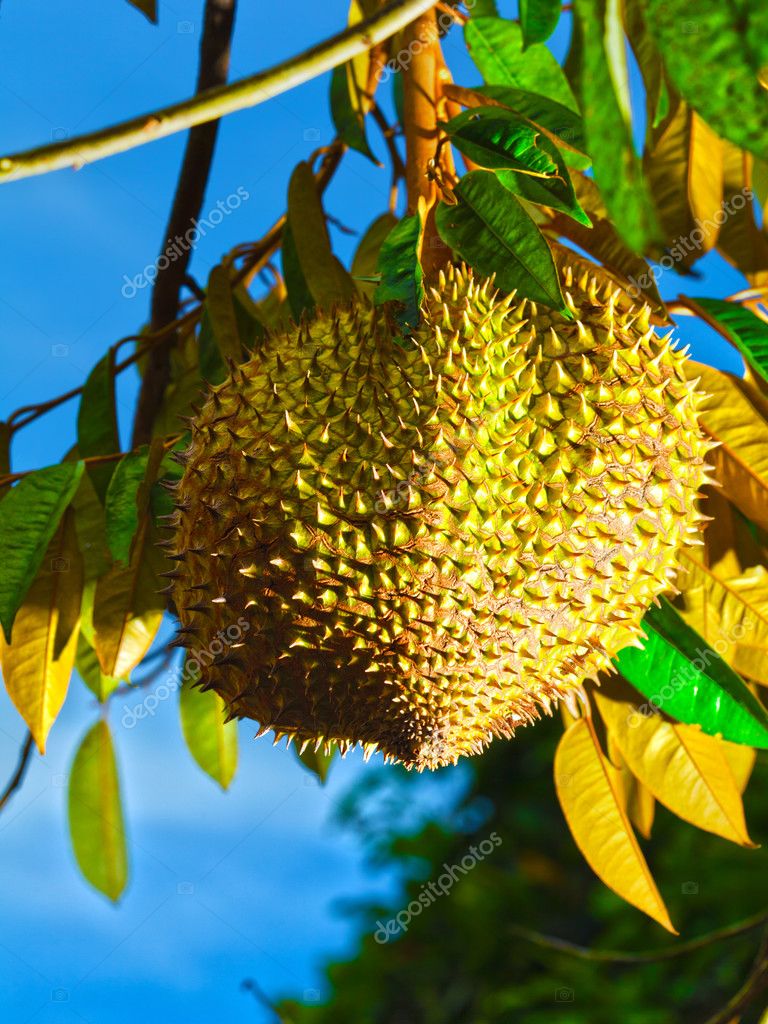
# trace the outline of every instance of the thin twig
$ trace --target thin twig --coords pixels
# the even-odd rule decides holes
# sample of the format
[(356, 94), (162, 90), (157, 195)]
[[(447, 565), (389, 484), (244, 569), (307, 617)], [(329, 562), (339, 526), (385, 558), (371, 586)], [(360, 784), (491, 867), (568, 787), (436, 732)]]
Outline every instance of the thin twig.
[(707, 1020), (705, 1024), (727, 1024), (740, 1020), (743, 1013), (756, 998), (768, 988), (768, 933), (764, 936), (751, 970), (743, 984), (726, 1005)]
[(550, 936), (516, 925), (510, 926), (510, 932), (520, 938), (539, 946), (589, 961), (628, 964), (650, 963), (684, 956), (717, 942), (744, 934), (768, 923), (768, 909), (751, 917), (666, 949), (643, 951), (636, 953), (611, 950), (596, 950), (576, 944), (558, 937)]
[(28, 732), (21, 748), (16, 770), (0, 796), (0, 813), (4, 808), (16, 791), (22, 784), (30, 761), (33, 748), (33, 738), (31, 732)]
[[(150, 324), (152, 330), (157, 331), (177, 321), (180, 298), (192, 253), (192, 246), (175, 244), (183, 241), (201, 213), (212, 164), (219, 124), (218, 119), (193, 127), (189, 133), (172, 206), (160, 251), (157, 274), (152, 293)], [(236, 5), (236, 0), (206, 0), (196, 90), (198, 96), (227, 82)], [(173, 331), (151, 349), (142, 379), (134, 420), (132, 443), (133, 447), (149, 442), (171, 376), (171, 353), (177, 342), (177, 332)]]
[(255, 106), (284, 93), (369, 50), (378, 43), (390, 37), (433, 6), (436, 0), (395, 0), (388, 6), (321, 43), (265, 71), (153, 112), (92, 133), (0, 158), (0, 182), (17, 180), (67, 167), (79, 168), (85, 164), (128, 150), (240, 110)]

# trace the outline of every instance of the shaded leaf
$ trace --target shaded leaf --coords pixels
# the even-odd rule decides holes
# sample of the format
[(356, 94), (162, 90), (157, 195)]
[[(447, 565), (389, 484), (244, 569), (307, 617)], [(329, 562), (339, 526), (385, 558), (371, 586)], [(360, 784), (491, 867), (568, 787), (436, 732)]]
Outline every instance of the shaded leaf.
[[(120, 443), (115, 402), (114, 352), (111, 348), (92, 370), (85, 382), (78, 411), (77, 430), (79, 456), (83, 459), (120, 452)], [(113, 462), (86, 464), (86, 468), (100, 501), (104, 501), (108, 485), (115, 467)]]
[(683, 297), (681, 301), (696, 314), (701, 317), (733, 344), (756, 374), (768, 382), (768, 323), (748, 309), (738, 303), (717, 299), (698, 297), (694, 299)]
[(212, 690), (204, 691), (192, 684), (196, 682), (185, 671), (180, 693), (179, 709), (183, 736), (190, 752), (200, 768), (224, 789), (227, 789), (236, 771), (238, 755), (237, 720), (226, 721), (226, 707), (221, 697)]
[(220, 264), (211, 270), (208, 280), (205, 305), (211, 330), (221, 358), (222, 363), (226, 366), (229, 359), (237, 363), (242, 362), (243, 352), (230, 277), (227, 268)]
[(47, 549), (62, 517), (76, 490), (84, 467), (81, 461), (52, 466), (29, 474), (7, 492), (0, 502), (0, 549), (3, 553), (4, 564), (0, 580), (0, 619), (7, 643), (12, 641), (11, 631), (16, 613), (39, 569)]
[(601, 749), (591, 721), (582, 717), (571, 724), (560, 740), (555, 756), (554, 769), (557, 794), (573, 838), (590, 866), (606, 885), (624, 899), (647, 914), (671, 932), (676, 933), (630, 824), (612, 770)]
[(287, 301), (293, 318), (298, 321), (304, 313), (311, 315), (315, 308), (315, 301), (312, 296), (301, 266), (293, 235), (287, 223), (283, 230), (281, 254), (283, 275), (287, 291)]
[(439, 204), (435, 218), (441, 238), (482, 275), (496, 275), (496, 284), (507, 293), (517, 289), (521, 295), (568, 313), (562, 295), (558, 276), (549, 247), (539, 230), (517, 200), (490, 172), (473, 171), (462, 178), (455, 189), (456, 205)]
[(623, 32), (618, 16), (618, 4), (604, 0), (575, 0), (573, 11), (582, 24), (583, 46), (583, 61), (578, 91), (590, 156), (593, 162), (594, 174), (612, 221), (629, 247), (638, 254), (659, 235), (651, 199), (633, 143), (628, 79), (624, 53)]
[(562, 69), (546, 46), (542, 44), (533, 44), (524, 50), (522, 29), (514, 22), (495, 17), (472, 17), (464, 29), (466, 45), (475, 64), (488, 85), (506, 85), (530, 92), (540, 94), (574, 111), (579, 108)]
[(559, 20), (561, 9), (560, 0), (520, 0), (519, 9), (521, 27), (525, 48), (532, 44), (545, 42), (554, 31)]
[(365, 231), (353, 258), (350, 270), (360, 294), (372, 299), (376, 288), (376, 283), (365, 279), (374, 277), (377, 273), (378, 259), (382, 244), (398, 221), (394, 214), (387, 212), (376, 218)]
[(88, 474), (83, 473), (71, 503), (75, 513), (75, 523), (79, 546), (83, 560), (85, 582), (93, 581), (105, 572), (111, 563), (111, 559), (106, 537), (106, 522), (104, 506), (98, 497)]
[(377, 266), (380, 277), (380, 282), (374, 295), (374, 302), (378, 305), (390, 301), (398, 303), (402, 309), (395, 314), (397, 321), (404, 330), (415, 328), (418, 322), (423, 291), (422, 283), (423, 274), (419, 258), (422, 230), (421, 219), (417, 213), (403, 218), (389, 233), (381, 246)]
[[(720, 228), (717, 244), (717, 250), (755, 285), (766, 283), (768, 268), (768, 235), (757, 226), (751, 188), (753, 157), (727, 142), (723, 142), (723, 209), (727, 215)], [(766, 92), (766, 104), (768, 107), (768, 92)]]
[(16, 616), (13, 633), (13, 643), (9, 645), (0, 634), (0, 660), (4, 682), (12, 701), (24, 719), (41, 753), (45, 752), (47, 736), (64, 703), (74, 663), (80, 617), (83, 581), (83, 570), (74, 523), (74, 514), (70, 508), (64, 514), (60, 524), (46, 551), (41, 565)]
[(113, 677), (106, 676), (101, 670), (96, 652), (89, 642), (82, 630), (77, 640), (75, 667), (86, 686), (96, 697), (100, 703), (104, 703), (118, 686), (120, 681)]
[(650, 704), (685, 724), (698, 725), (709, 735), (721, 735), (729, 741), (768, 749), (768, 712), (739, 677), (685, 621), (668, 601), (663, 599), (660, 607), (650, 608), (642, 622), (647, 636), (643, 648), (625, 647), (614, 660), (621, 674), (638, 690), (648, 698)]
[(753, 846), (747, 832), (740, 792), (733, 776), (720, 739), (705, 734), (696, 726), (667, 722), (659, 713), (641, 714), (632, 703), (613, 699), (596, 690), (595, 696), (602, 718), (633, 774), (652, 792), (656, 799), (681, 818), (698, 827), (744, 846)]
[(649, 789), (632, 773), (610, 732), (607, 735), (608, 757), (612, 766), (616, 769), (617, 788), (620, 799), (630, 821), (643, 838), (650, 839), (655, 815), (656, 800)]
[(652, 36), (648, 31), (644, 16), (644, 0), (623, 0), (624, 27), (641, 73), (645, 90), (647, 135), (660, 124), (669, 112), (669, 93), (666, 83), (662, 61)]
[(125, 888), (128, 873), (126, 844), (117, 767), (109, 727), (105, 721), (99, 720), (86, 734), (75, 756), (70, 773), (68, 800), (69, 827), (75, 857), (84, 876), (94, 887), (115, 902)]
[(301, 271), (314, 302), (326, 309), (334, 303), (349, 301), (357, 296), (356, 289), (351, 277), (333, 253), (327, 226), (319, 194), (313, 173), (307, 162), (300, 162), (291, 176), (288, 192), (288, 225)]
[(157, 477), (165, 451), (163, 440), (156, 438), (150, 447), (144, 446), (139, 450), (126, 454), (117, 466), (107, 493), (105, 508), (107, 541), (114, 560), (125, 565), (129, 561), (132, 542), (139, 525), (140, 510), (148, 509), (148, 494)]
[(768, 157), (768, 107), (763, 76), (768, 65), (768, 13), (764, 5), (746, 0), (698, 0), (695, 6), (682, 0), (647, 0), (647, 24), (664, 59), (667, 72), (678, 91), (691, 106), (701, 114), (717, 133), (735, 144), (764, 158)]
[(321, 785), (325, 784), (332, 763), (336, 754), (335, 748), (331, 753), (326, 753), (321, 749), (315, 750), (312, 746), (308, 746), (302, 753), (297, 745), (293, 747), (297, 758), (302, 765), (306, 769), (317, 778)]

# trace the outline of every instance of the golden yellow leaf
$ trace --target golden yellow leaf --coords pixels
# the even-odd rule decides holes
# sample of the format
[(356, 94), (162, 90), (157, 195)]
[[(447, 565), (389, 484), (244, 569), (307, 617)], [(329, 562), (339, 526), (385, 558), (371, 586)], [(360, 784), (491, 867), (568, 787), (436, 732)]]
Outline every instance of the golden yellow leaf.
[(739, 792), (743, 794), (749, 781), (756, 759), (756, 751), (751, 747), (722, 740), (723, 751), (727, 760), (735, 783)]
[(620, 896), (647, 914), (669, 931), (676, 933), (633, 831), (617, 789), (614, 772), (601, 749), (591, 721), (587, 718), (581, 718), (570, 726), (562, 736), (555, 757), (555, 782), (559, 800), (575, 842), (589, 864), (602, 881)]
[(760, 411), (761, 400), (747, 382), (732, 375), (695, 362), (689, 362), (685, 371), (690, 379), (700, 378), (700, 388), (709, 396), (701, 405), (701, 421), (706, 432), (721, 444), (708, 455), (708, 461), (714, 464), (717, 478), (723, 488), (724, 493), (746, 516), (762, 528), (768, 529), (768, 424)]
[(66, 511), (47, 550), (41, 566), (16, 617), (11, 646), (0, 635), (0, 658), (5, 683), (12, 701), (27, 724), (41, 753), (45, 752), (46, 739), (65, 699), (74, 663), (79, 626), (83, 576), (82, 560), (77, 544), (73, 509)]
[(745, 190), (751, 189), (752, 181), (753, 159), (750, 154), (729, 142), (722, 141), (724, 176), (724, 210), (728, 213), (720, 229), (717, 246), (722, 255), (738, 268), (753, 285), (763, 284), (768, 267), (768, 235), (756, 225), (752, 198), (747, 199)]
[(655, 812), (655, 799), (648, 789), (631, 771), (611, 734), (608, 734), (608, 752), (609, 760), (616, 770), (619, 793), (623, 801), (623, 805), (631, 822), (644, 838), (650, 839)]
[(603, 720), (631, 770), (668, 809), (693, 825), (745, 846), (753, 846), (747, 832), (740, 793), (733, 776), (720, 739), (702, 733), (698, 727), (666, 721), (660, 714), (643, 715), (629, 702), (613, 700), (597, 692), (595, 696)]

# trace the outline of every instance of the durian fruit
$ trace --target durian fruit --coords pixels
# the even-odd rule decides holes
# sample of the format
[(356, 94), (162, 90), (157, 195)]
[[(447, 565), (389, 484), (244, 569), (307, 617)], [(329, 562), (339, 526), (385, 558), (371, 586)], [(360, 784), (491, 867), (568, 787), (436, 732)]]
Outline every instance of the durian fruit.
[(684, 357), (650, 328), (648, 308), (636, 308), (598, 268), (574, 261), (561, 272), (571, 318), (511, 295), (501, 296), (466, 268), (447, 268), (423, 303), (421, 324), (411, 338), (401, 338), (382, 311), (360, 301), (267, 337), (257, 354), (211, 390), (194, 421), (171, 523), (176, 563), (169, 588), (181, 619), (180, 639), (201, 667), (203, 686), (219, 692), (233, 713), (300, 744), (362, 746), (417, 769), (440, 766), (481, 750), (494, 736), (507, 736), (608, 667), (613, 654), (641, 637), (640, 619), (656, 596), (673, 586), (677, 550), (698, 533), (697, 491), (707, 479), (706, 442), (697, 424), (697, 394), (683, 374)]

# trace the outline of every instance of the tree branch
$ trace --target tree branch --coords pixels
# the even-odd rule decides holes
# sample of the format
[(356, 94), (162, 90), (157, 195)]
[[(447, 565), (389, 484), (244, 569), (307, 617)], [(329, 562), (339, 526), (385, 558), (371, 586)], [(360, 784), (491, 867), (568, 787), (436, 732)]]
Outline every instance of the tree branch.
[[(194, 127), (189, 134), (160, 256), (166, 255), (163, 266), (158, 259), (158, 271), (153, 289), (151, 308), (151, 330), (156, 331), (174, 322), (178, 316), (180, 296), (193, 250), (189, 244), (177, 246), (176, 242), (183, 239), (194, 221), (201, 213), (215, 148), (219, 121), (215, 120)], [(196, 93), (200, 94), (225, 83), (228, 75), (236, 0), (206, 0)], [(133, 448), (150, 441), (153, 426), (170, 378), (170, 354), (177, 341), (177, 332), (173, 331), (160, 343), (151, 348), (143, 377), (135, 415), (132, 442)], [(168, 257), (171, 250), (175, 258)]]
[(393, 35), (434, 5), (435, 0), (395, 0), (384, 9), (323, 42), (269, 69), (229, 85), (209, 90), (203, 94), (111, 127), (67, 140), (0, 158), (0, 182), (16, 180), (67, 167), (79, 168), (87, 163), (128, 150), (175, 133), (222, 117), (233, 112), (258, 105), (322, 74), (360, 54)]
[(32, 734), (28, 732), (20, 752), (16, 770), (0, 797), (0, 811), (2, 811), (18, 788), (22, 785), (30, 760), (33, 748), (33, 739)]

